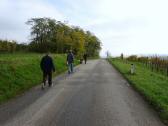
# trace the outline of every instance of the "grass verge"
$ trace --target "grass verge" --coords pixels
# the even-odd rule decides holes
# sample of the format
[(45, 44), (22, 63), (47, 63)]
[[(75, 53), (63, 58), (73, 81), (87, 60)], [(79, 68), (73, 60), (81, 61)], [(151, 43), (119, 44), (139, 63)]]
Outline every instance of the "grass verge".
[[(29, 89), (41, 83), (42, 81), (42, 73), (40, 67), (40, 62), (43, 55), (41, 54), (34, 54), (28, 53), (26, 54), (0, 54), (0, 104), (6, 101), (11, 98), (15, 97), (15, 96), (20, 94)], [(66, 55), (62, 55), (52, 54), (52, 55), (56, 69), (56, 72), (54, 73), (54, 77), (55, 76), (67, 70), (66, 61)], [(75, 61), (76, 66), (78, 62), (79, 61)]]
[(126, 62), (119, 59), (108, 59), (109, 62), (122, 74), (137, 91), (141, 93), (152, 106), (156, 109), (164, 123), (168, 124), (168, 77), (165, 76), (158, 73), (153, 72), (149, 69), (138, 63), (134, 63), (136, 67), (136, 73), (133, 75), (130, 74), (130, 67), (131, 62)]

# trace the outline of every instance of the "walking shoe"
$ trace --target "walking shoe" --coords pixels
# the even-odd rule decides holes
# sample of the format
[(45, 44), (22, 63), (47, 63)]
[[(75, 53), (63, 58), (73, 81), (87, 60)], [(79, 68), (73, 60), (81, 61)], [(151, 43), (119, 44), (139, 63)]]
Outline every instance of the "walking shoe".
[(43, 82), (41, 89), (44, 90), (45, 86), (45, 84)]
[(49, 87), (53, 87), (53, 84), (49, 84)]

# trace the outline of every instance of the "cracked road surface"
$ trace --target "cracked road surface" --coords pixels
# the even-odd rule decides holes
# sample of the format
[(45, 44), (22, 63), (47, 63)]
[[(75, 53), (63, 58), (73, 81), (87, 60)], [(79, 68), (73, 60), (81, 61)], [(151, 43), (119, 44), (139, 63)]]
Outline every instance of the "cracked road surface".
[(51, 88), (47, 87), (43, 92), (40, 86), (34, 88), (22, 95), (0, 106), (0, 126), (164, 126), (160, 120), (155, 112), (151, 108), (143, 99), (140, 95), (131, 88), (125, 79), (105, 60), (100, 59), (98, 60), (92, 60), (87, 63), (76, 67), (74, 73), (70, 75), (66, 73), (61, 75), (57, 77), (53, 80), (54, 84)]

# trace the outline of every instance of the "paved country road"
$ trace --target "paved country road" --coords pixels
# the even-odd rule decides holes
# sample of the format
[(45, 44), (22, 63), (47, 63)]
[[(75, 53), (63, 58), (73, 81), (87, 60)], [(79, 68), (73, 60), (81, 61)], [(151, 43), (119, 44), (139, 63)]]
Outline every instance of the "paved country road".
[(161, 122), (157, 115), (145, 101), (141, 97), (138, 93), (136, 93), (122, 77), (107, 61), (102, 59), (98, 60), (94, 60), (90, 61), (86, 64), (82, 64), (75, 69), (75, 73), (71, 75), (64, 74), (54, 79), (54, 85), (51, 89), (47, 87), (43, 92), (39, 86), (36, 87), (19, 97), (4, 104), (0, 106), (0, 126), (165, 126)]

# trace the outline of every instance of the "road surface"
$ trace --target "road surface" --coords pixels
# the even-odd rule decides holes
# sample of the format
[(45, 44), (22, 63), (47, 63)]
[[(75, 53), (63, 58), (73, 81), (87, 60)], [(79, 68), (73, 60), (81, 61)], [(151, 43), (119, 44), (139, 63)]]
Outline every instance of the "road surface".
[(135, 92), (116, 70), (106, 61), (102, 59), (98, 60), (94, 60), (90, 61), (86, 64), (87, 65), (83, 64), (77, 67), (72, 75), (65, 73), (54, 79), (54, 86), (51, 88), (47, 87), (43, 92), (39, 86), (35, 87), (23, 95), (0, 106), (0, 126), (164, 126), (156, 114), (147, 103), (143, 100), (139, 94)]

